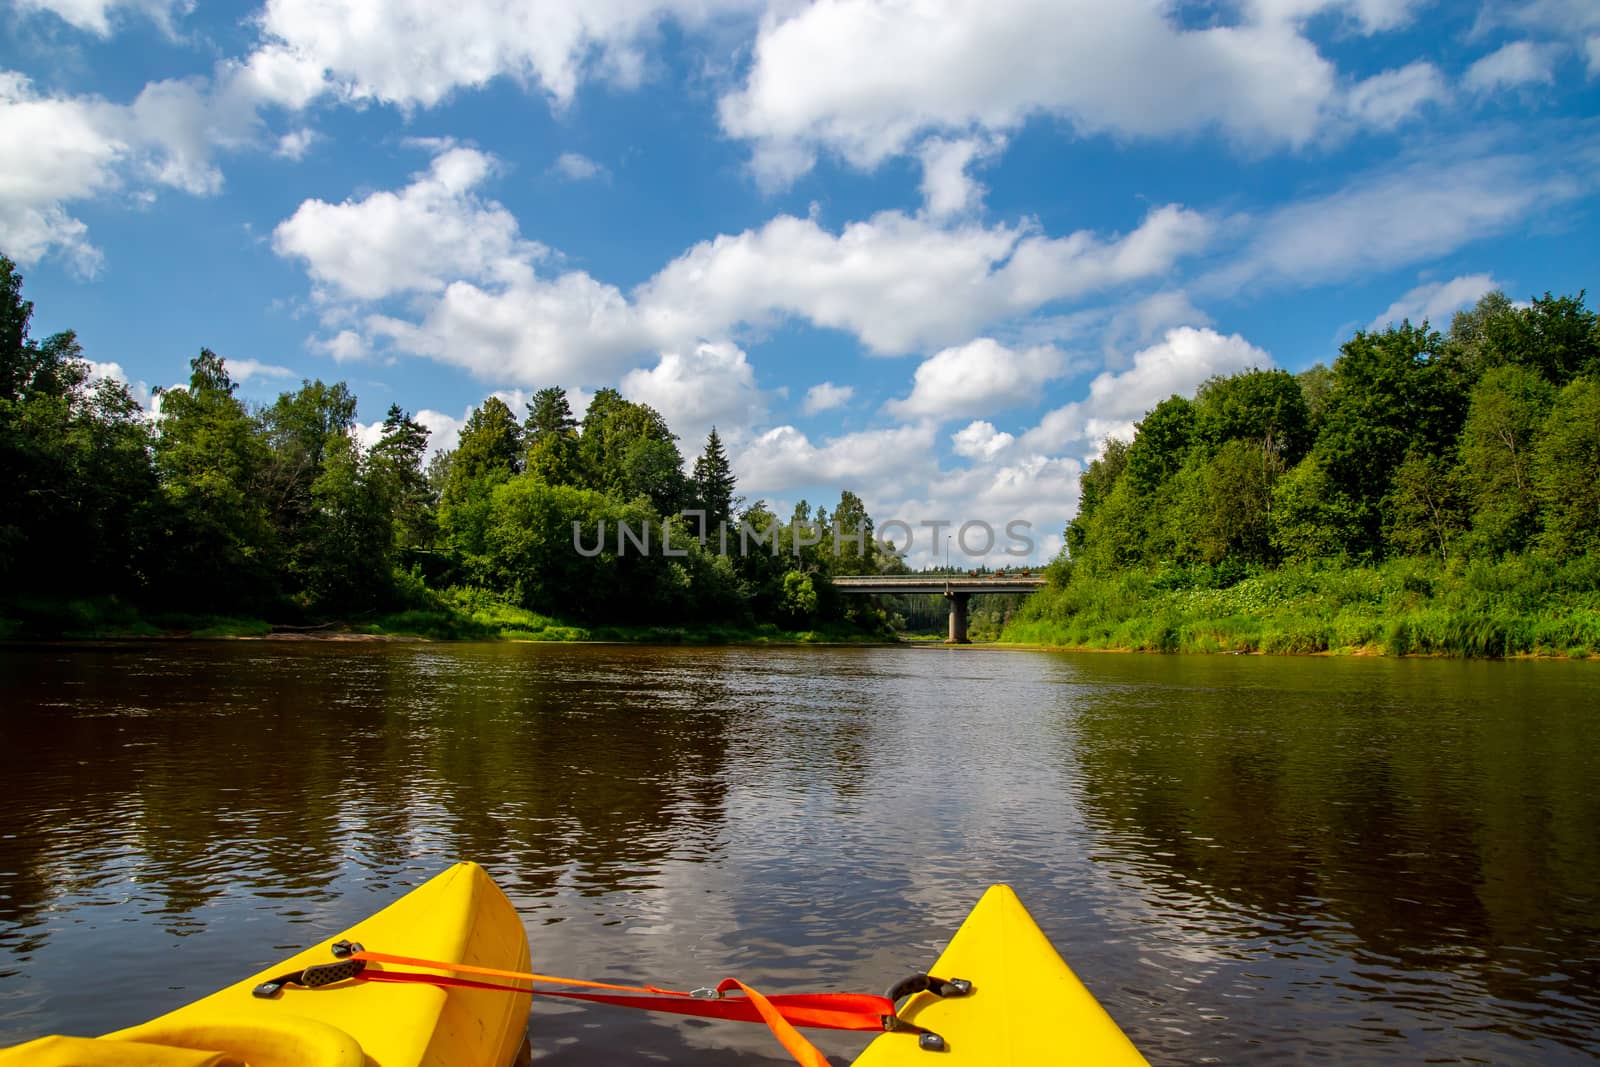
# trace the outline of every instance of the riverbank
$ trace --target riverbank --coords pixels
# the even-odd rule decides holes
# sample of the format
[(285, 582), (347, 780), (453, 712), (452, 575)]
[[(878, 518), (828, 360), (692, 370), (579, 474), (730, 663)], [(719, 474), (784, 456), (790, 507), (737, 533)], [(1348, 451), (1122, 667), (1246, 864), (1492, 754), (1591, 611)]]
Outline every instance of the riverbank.
[(1241, 575), (1200, 568), (1131, 571), (1109, 579), (1071, 573), (1063, 584), (1031, 596), (1003, 630), (1000, 641), (1006, 645), (1107, 650), (1216, 653), (1430, 655), (1469, 657), (1537, 656), (1583, 658), (1600, 656), (1600, 561), (1588, 556), (1562, 564), (1530, 557), (1513, 557), (1496, 563), (1472, 562), (1447, 566), (1407, 559), (1376, 566), (1289, 567)]
[(778, 645), (879, 644), (894, 641), (893, 636), (845, 623), (825, 623), (813, 629), (785, 629), (773, 624), (693, 623), (662, 625), (580, 624), (531, 612), (486, 595), (444, 594), (428, 607), (361, 618), (290, 624), (276, 623), (263, 618), (144, 613), (114, 598), (10, 601), (0, 605), (0, 640), (80, 640), (169, 639), (299, 641), (469, 641), (592, 642), (667, 645)]
[[(1529, 556), (1442, 566), (1406, 559), (1369, 567), (1323, 565), (1243, 573), (1200, 567), (1128, 572), (1108, 579), (1067, 572), (1064, 583), (1033, 594), (986, 647), (1233, 654), (1600, 658), (1600, 560), (1588, 556), (1561, 565)], [(260, 618), (143, 614), (113, 598), (0, 603), (0, 640), (161, 638), (282, 640), (591, 642), (670, 645), (936, 644), (939, 634), (895, 634), (838, 621), (809, 629), (786, 629), (776, 625), (694, 622), (650, 626), (575, 622), (529, 611), (478, 590), (454, 589), (428, 595), (425, 607), (362, 618), (282, 624)]]

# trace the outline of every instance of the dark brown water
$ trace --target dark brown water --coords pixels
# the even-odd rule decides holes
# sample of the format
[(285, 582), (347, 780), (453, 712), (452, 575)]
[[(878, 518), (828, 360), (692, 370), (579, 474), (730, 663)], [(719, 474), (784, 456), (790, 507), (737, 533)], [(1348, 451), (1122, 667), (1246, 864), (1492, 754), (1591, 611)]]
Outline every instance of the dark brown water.
[[(1591, 1063), (1600, 1047), (1600, 664), (1061, 655), (949, 649), (697, 650), (525, 645), (439, 646), (218, 643), (0, 649), (0, 1045), (48, 1032), (102, 1033), (176, 1006), (340, 929), (460, 857), (484, 862), (524, 914), (537, 965), (587, 976), (698, 986), (733, 974), (768, 990), (872, 989), (927, 966), (986, 883), (1006, 880), (1128, 1033), (1156, 1063)], [(549, 1064), (782, 1062), (765, 1030), (539, 1004), (531, 1024), (536, 1054)], [(822, 1047), (845, 1058), (861, 1040), (821, 1034)]]

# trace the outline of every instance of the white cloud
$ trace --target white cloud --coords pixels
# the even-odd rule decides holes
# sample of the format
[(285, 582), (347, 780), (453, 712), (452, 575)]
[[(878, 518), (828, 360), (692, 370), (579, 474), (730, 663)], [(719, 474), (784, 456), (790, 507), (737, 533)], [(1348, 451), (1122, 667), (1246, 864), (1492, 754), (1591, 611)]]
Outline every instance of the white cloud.
[(262, 79), (262, 88), (287, 106), (302, 107), (316, 91), (331, 90), (350, 100), (374, 100), (406, 108), (434, 106), (458, 89), (481, 87), (501, 76), (538, 88), (558, 107), (570, 104), (584, 78), (597, 77), (622, 86), (637, 85), (643, 73), (642, 44), (669, 19), (693, 29), (730, 14), (753, 11), (753, 0), (548, 0), (535, 4), (496, 0), (457, 0), (444, 16), (433, 0), (267, 0), (258, 17), (263, 40), (260, 51), (270, 54), (279, 76)]
[(1045, 383), (1062, 374), (1067, 364), (1062, 353), (1049, 345), (1013, 350), (990, 338), (978, 338), (964, 345), (948, 348), (925, 360), (915, 371), (912, 393), (907, 397), (887, 403), (884, 410), (904, 418), (925, 417), (939, 419), (986, 413), (1036, 402)]
[(686, 456), (694, 454), (714, 424), (721, 426), (721, 436), (727, 437), (758, 420), (765, 408), (752, 366), (741, 348), (729, 342), (704, 342), (684, 352), (662, 352), (655, 367), (634, 369), (621, 378), (619, 389), (630, 400), (648, 404), (662, 413), (674, 431), (680, 434)]
[(844, 406), (851, 400), (854, 394), (854, 387), (836, 385), (829, 380), (808, 388), (802, 408), (803, 414), (812, 415)]
[(804, 318), (818, 326), (848, 330), (876, 353), (895, 354), (965, 340), (986, 322), (1033, 310), (1043, 304), (1162, 273), (1179, 258), (1205, 246), (1213, 224), (1202, 215), (1172, 204), (1153, 210), (1135, 231), (1110, 241), (1084, 230), (1058, 239), (1006, 225), (945, 227), (897, 212), (884, 212), (832, 234), (810, 219), (781, 216), (757, 229), (700, 243), (666, 266), (638, 292), (641, 310), (651, 329), (665, 337), (713, 335), (738, 322), (759, 324), (782, 313)]
[(330, 338), (312, 340), (311, 347), (318, 349), (330, 356), (338, 363), (368, 359), (373, 354), (369, 342), (359, 332), (349, 329), (343, 329)]
[(904, 493), (908, 487), (925, 485), (938, 468), (934, 460), (935, 430), (931, 422), (862, 431), (827, 439), (817, 446), (802, 432), (789, 424), (773, 428), (751, 439), (732, 459), (741, 492), (753, 498), (816, 484), (849, 488), (872, 486), (874, 494), (885, 498)]
[(1600, 10), (1589, 0), (1509, 0), (1509, 2), (1486, 6), (1479, 14), (1479, 27), (1499, 25), (1515, 26), (1557, 34), (1562, 34), (1600, 29)]
[(1462, 77), (1465, 88), (1478, 93), (1488, 93), (1527, 84), (1552, 84), (1554, 80), (1553, 68), (1561, 50), (1559, 45), (1542, 45), (1527, 41), (1516, 41), (1507, 44), (1474, 62)]
[(309, 199), (273, 231), (273, 246), (279, 255), (304, 259), (309, 275), (332, 296), (374, 300), (405, 292), (437, 292), (446, 288), (447, 279), (520, 280), (527, 275), (530, 261), (542, 256), (542, 250), (519, 237), (516, 219), (497, 202), (480, 199), (474, 191), (496, 169), (495, 157), (473, 149), (453, 146), (435, 157), (427, 170), (398, 192), (381, 191), (336, 205)]
[(66, 213), (64, 203), (92, 196), (119, 185), (118, 166), (132, 147), (107, 131), (102, 106), (96, 101), (36, 96), (24, 75), (0, 72), (0, 145), (10, 146), (0, 153), (0, 243), (15, 260), (28, 266), (55, 248), (82, 273), (92, 274), (101, 261), (101, 253), (88, 242), (86, 224)]
[(296, 372), (289, 368), (252, 359), (226, 358), (225, 363), (230, 376), (237, 381), (247, 381), (253, 379), (273, 380), (296, 377)]
[(1388, 269), (1432, 258), (1506, 229), (1534, 210), (1575, 196), (1583, 186), (1565, 171), (1561, 157), (1534, 158), (1508, 155), (1458, 159), (1441, 152), (1432, 158), (1393, 169), (1360, 176), (1335, 193), (1288, 204), (1268, 214), (1256, 225), (1251, 240), (1235, 260), (1198, 284), (1205, 290), (1232, 293), (1251, 283), (1315, 284)]
[(416, 412), (412, 418), (429, 430), (429, 454), (451, 450), (457, 446), (460, 430), (470, 415), (470, 409), (462, 414), (459, 418), (431, 409), (423, 409)]
[[(1321, 10), (1342, 9), (1365, 33), (1394, 28), (1409, 20), (1414, 3), (1267, 2), (1248, 5), (1237, 22), (1188, 27), (1179, 24), (1172, 4), (1106, 4), (1097, 0), (1021, 0), (1000, 4), (961, 0), (820, 0), (812, 4), (782, 7), (762, 24), (747, 80), (719, 103), (724, 131), (754, 143), (754, 172), (768, 186), (784, 186), (811, 168), (819, 152), (831, 151), (861, 169), (907, 151), (924, 133), (1004, 133), (1041, 114), (1063, 118), (1081, 135), (1105, 133), (1126, 137), (1180, 137), (1216, 128), (1250, 152), (1310, 145), (1332, 118), (1348, 111), (1338, 70), (1302, 32), (1301, 23)], [(1354, 115), (1391, 121), (1398, 101), (1376, 106), (1376, 95), (1394, 96), (1398, 85), (1366, 87)]]
[(1016, 246), (1020, 232), (1007, 227), (945, 229), (897, 212), (885, 212), (833, 234), (812, 220), (781, 215), (757, 229), (701, 242), (670, 263), (643, 287), (638, 296), (653, 329), (667, 336), (715, 335), (726, 324), (741, 322), (760, 324), (785, 314), (808, 318), (814, 325), (851, 331), (874, 351), (899, 354), (933, 340), (963, 334), (993, 309), (974, 306), (992, 302), (993, 270)]
[(299, 111), (330, 88), (323, 66), (282, 46), (270, 45), (259, 48), (244, 61), (233, 66), (233, 74), (242, 89), (255, 99), (280, 105), (291, 110)]
[[(911, 525), (908, 561), (913, 567), (946, 562), (946, 551), (960, 565), (983, 563), (994, 567), (1036, 564), (1054, 556), (1062, 546), (1060, 532), (1076, 508), (1082, 464), (1074, 458), (1017, 452), (1009, 447), (1010, 434), (998, 434), (1009, 443), (956, 470), (940, 470), (921, 488), (926, 495), (894, 493), (891, 487), (868, 486), (863, 498), (880, 524), (891, 516)], [(1032, 551), (1019, 556), (1009, 552), (1025, 548), (1020, 539), (1032, 541)], [(898, 544), (906, 541), (906, 529), (891, 530)], [(947, 524), (936, 530), (929, 523)]]
[(1106, 330), (1106, 347), (1112, 351), (1120, 350), (1123, 345), (1130, 344), (1136, 348), (1146, 346), (1155, 338), (1178, 326), (1204, 326), (1212, 324), (1211, 317), (1194, 305), (1187, 293), (1181, 290), (1164, 290), (1140, 299), (1114, 312)]
[(598, 178), (604, 179), (610, 175), (604, 167), (587, 157), (575, 152), (565, 152), (560, 155), (553, 165), (553, 170), (561, 176), (573, 181), (581, 181)]
[(1430, 103), (1441, 103), (1449, 100), (1450, 93), (1443, 76), (1433, 64), (1418, 60), (1404, 67), (1383, 72), (1353, 85), (1346, 96), (1346, 105), (1350, 114), (1362, 124), (1380, 129), (1392, 129)]
[(987, 189), (972, 178), (967, 169), (976, 163), (996, 156), (1004, 148), (1004, 139), (999, 137), (948, 139), (934, 137), (923, 143), (918, 151), (923, 170), (921, 189), (927, 215), (936, 218), (945, 218), (972, 213), (980, 207)]
[(1323, 12), (1334, 11), (1341, 13), (1347, 21), (1353, 21), (1361, 33), (1371, 34), (1399, 29), (1411, 22), (1417, 9), (1425, 5), (1428, 0), (1250, 0), (1246, 6), (1264, 20), (1275, 21), (1300, 21)]
[(466, 368), (480, 378), (538, 386), (564, 381), (594, 385), (608, 381), (631, 365), (635, 356), (654, 347), (652, 336), (640, 327), (636, 313), (620, 291), (581, 272), (571, 272), (549, 279), (536, 278), (530, 272), (506, 285), (487, 289), (468, 281), (450, 282), (417, 322), (382, 314), (369, 315), (364, 324), (369, 334), (385, 339), (402, 350)]
[(1586, 64), (1587, 76), (1592, 79), (1600, 74), (1600, 34), (1589, 36), (1585, 44)]
[(990, 421), (976, 420), (950, 437), (955, 454), (971, 458), (991, 459), (1008, 448), (1015, 440), (1012, 434), (998, 431)]
[(1378, 331), (1406, 320), (1420, 326), (1425, 320), (1437, 329), (1447, 324), (1448, 317), (1457, 310), (1473, 304), (1486, 293), (1504, 287), (1488, 273), (1458, 276), (1448, 281), (1424, 283), (1407, 292), (1376, 317), (1366, 328), (1370, 331)]
[(113, 14), (124, 11), (149, 18), (166, 31), (171, 32), (175, 17), (188, 14), (193, 9), (193, 0), (16, 0), (16, 7), (22, 12), (50, 12), (76, 28), (105, 38), (111, 35)]
[(299, 128), (279, 137), (274, 154), (282, 158), (298, 161), (302, 159), (315, 141), (319, 139), (317, 132), (309, 128)]
[(352, 432), (358, 446), (363, 450), (370, 449), (381, 441), (383, 434), (384, 420), (378, 420), (370, 423), (356, 423)]
[(1060, 238), (1033, 236), (1022, 240), (999, 275), (1007, 302), (1013, 310), (1028, 310), (1048, 302), (1167, 273), (1178, 260), (1207, 246), (1217, 226), (1209, 216), (1172, 204), (1151, 210), (1137, 229), (1117, 241), (1106, 242), (1085, 230)]
[(90, 360), (85, 360), (89, 368), (89, 380), (93, 381), (98, 379), (107, 378), (117, 381), (126, 382), (128, 377), (119, 362), (101, 362)]
[(1131, 439), (1133, 424), (1163, 399), (1173, 394), (1189, 397), (1207, 378), (1273, 366), (1271, 356), (1237, 334), (1224, 336), (1209, 328), (1180, 327), (1167, 332), (1163, 341), (1136, 353), (1128, 370), (1118, 373), (1107, 371), (1094, 378), (1086, 397), (1051, 411), (1019, 440), (1024, 447), (1043, 452), (1055, 452), (1076, 445), (1095, 445), (1108, 435)]
[(200, 79), (154, 82), (146, 85), (129, 107), (125, 122), (135, 137), (142, 139), (152, 148), (139, 159), (138, 165), (148, 179), (196, 195), (211, 195), (221, 191), (223, 176), (211, 158), (213, 146), (242, 144), (255, 113), (234, 110), (226, 97), (213, 95), (209, 84)]
[[(597, 383), (625, 370), (642, 352), (686, 350), (706, 338), (730, 337), (739, 327), (763, 328), (788, 316), (852, 333), (872, 352), (895, 354), (960, 342), (989, 322), (1032, 312), (1044, 304), (1160, 274), (1211, 239), (1212, 220), (1174, 204), (1153, 209), (1132, 233), (1107, 238), (1084, 230), (1055, 239), (1026, 226), (943, 225), (892, 210), (832, 232), (813, 220), (781, 215), (759, 228), (695, 244), (629, 295), (578, 270), (542, 275), (538, 269), (559, 260), (546, 249), (521, 237), (514, 216), (477, 190), (496, 167), (493, 156), (443, 142), (426, 145), (439, 153), (430, 167), (397, 191), (381, 191), (337, 204), (309, 199), (273, 231), (276, 252), (305, 262), (328, 327), (351, 331), (353, 336), (312, 342), (336, 355), (360, 353), (380, 338), (400, 349), (469, 368), (481, 377), (538, 386), (552, 380)], [(401, 295), (412, 295), (405, 314), (371, 306)]]
[(84, 274), (92, 274), (101, 262), (101, 253), (89, 242), (86, 225), (68, 212), (67, 204), (126, 190), (131, 201), (144, 206), (154, 199), (153, 187), (169, 187), (194, 195), (214, 195), (222, 186), (222, 174), (212, 158), (217, 149), (237, 149), (255, 143), (262, 131), (256, 105), (234, 64), (222, 63), (213, 79), (179, 79), (147, 83), (130, 104), (117, 104), (96, 96), (40, 95), (24, 75), (0, 71), (0, 147), (0, 224), (0, 240), (12, 256), (27, 265), (54, 251)]

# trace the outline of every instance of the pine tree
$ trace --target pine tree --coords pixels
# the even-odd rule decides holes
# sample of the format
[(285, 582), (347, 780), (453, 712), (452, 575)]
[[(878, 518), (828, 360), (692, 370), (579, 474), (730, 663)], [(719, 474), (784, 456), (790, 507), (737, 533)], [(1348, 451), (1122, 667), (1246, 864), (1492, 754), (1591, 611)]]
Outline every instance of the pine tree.
[(538, 443), (544, 437), (551, 434), (575, 435), (578, 424), (573, 415), (564, 388), (557, 386), (538, 390), (527, 404), (527, 414), (524, 426), (524, 439), (531, 446)]
[(693, 477), (696, 501), (706, 512), (707, 531), (712, 531), (731, 519), (734, 503), (735, 478), (718, 433), (714, 426), (710, 432), (703, 452), (694, 464)]
[(528, 403), (523, 436), (527, 448), (524, 469), (548, 485), (577, 485), (582, 481), (579, 460), (578, 424), (573, 415), (564, 389), (558, 386), (539, 390)]
[(370, 477), (375, 480), (392, 516), (396, 543), (401, 548), (423, 547), (432, 542), (434, 530), (434, 495), (422, 466), (430, 434), (428, 429), (395, 404), (391, 404), (382, 427), (382, 438), (369, 449)]

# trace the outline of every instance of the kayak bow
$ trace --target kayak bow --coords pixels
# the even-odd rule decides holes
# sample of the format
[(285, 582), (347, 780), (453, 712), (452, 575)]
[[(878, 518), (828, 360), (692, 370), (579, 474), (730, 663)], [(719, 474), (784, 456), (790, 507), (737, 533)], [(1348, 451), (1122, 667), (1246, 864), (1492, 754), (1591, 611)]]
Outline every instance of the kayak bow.
[[(508, 1067), (523, 1047), (531, 1001), (528, 981), (589, 987), (589, 992), (537, 990), (542, 994), (691, 1014), (766, 1022), (801, 1063), (824, 1062), (791, 1025), (884, 1030), (855, 1061), (856, 1067), (1014, 1067), (1046, 1064), (1141, 1065), (1146, 1061), (1058, 954), (1009, 886), (993, 885), (973, 909), (930, 972), (901, 983), (884, 998), (847, 994), (796, 994), (766, 998), (731, 978), (720, 985), (728, 997), (529, 975), (530, 955), (522, 918), (480, 866), (461, 862), (338, 936), (214, 994), (148, 1022), (95, 1039), (50, 1037), (0, 1052), (0, 1067), (443, 1067)], [(380, 949), (404, 947), (404, 957)]]

